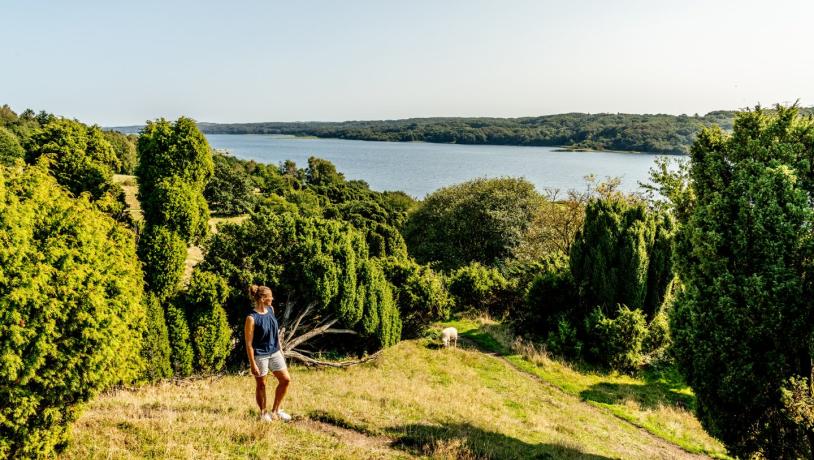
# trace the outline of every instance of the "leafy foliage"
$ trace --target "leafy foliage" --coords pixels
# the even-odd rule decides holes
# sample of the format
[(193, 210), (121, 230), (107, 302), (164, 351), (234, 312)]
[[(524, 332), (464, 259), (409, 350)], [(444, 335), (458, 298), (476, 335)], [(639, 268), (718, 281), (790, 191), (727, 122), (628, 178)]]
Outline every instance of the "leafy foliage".
[(155, 186), (152, 193), (141, 202), (145, 219), (150, 225), (163, 227), (177, 234), (186, 242), (198, 242), (208, 233), (208, 227), (209, 211), (203, 195), (192, 185), (174, 176), (161, 179)]
[(16, 160), (24, 158), (24, 150), (15, 134), (4, 127), (0, 126), (0, 165), (13, 165)]
[(614, 318), (606, 317), (601, 308), (596, 308), (586, 320), (592, 344), (588, 349), (593, 359), (618, 370), (627, 371), (636, 371), (641, 365), (643, 360), (642, 347), (648, 332), (646, 318), (641, 309), (631, 309), (625, 306), (619, 306)]
[[(778, 107), (773, 115), (759, 109), (738, 115), (731, 136), (716, 127), (702, 131), (692, 149), (688, 187), (669, 187), (680, 193), (674, 203), (681, 222), (676, 239), (675, 257), (682, 285), (671, 313), (671, 328), (677, 362), (698, 396), (698, 416), (705, 427), (724, 442), (733, 454), (744, 457), (789, 458), (812, 456), (812, 427), (790, 414), (781, 399), (782, 389), (794, 377), (808, 378), (811, 374), (812, 307), (811, 303), (812, 209), (810, 199), (814, 186), (811, 168), (814, 145), (814, 121), (798, 117), (797, 109)], [(805, 393), (812, 394), (808, 384)]]
[(388, 280), (394, 287), (394, 293), (403, 324), (403, 337), (413, 338), (420, 336), (426, 327), (433, 322), (448, 319), (453, 302), (446, 288), (443, 277), (428, 267), (420, 265), (411, 260), (392, 258), (385, 259), (383, 265)]
[(211, 180), (207, 184), (204, 190), (204, 195), (213, 213), (230, 216), (244, 213), (253, 206), (254, 198), (253, 194), (254, 184), (251, 177), (244, 167), (244, 163), (236, 160), (232, 157), (222, 153), (217, 153), (213, 156), (214, 164), (214, 173)]
[(484, 266), (477, 262), (473, 262), (452, 272), (449, 277), (448, 288), (455, 300), (457, 309), (461, 310), (472, 308), (482, 312), (496, 312), (501, 311), (501, 296), (509, 286), (509, 282), (497, 269)]
[(135, 173), (135, 168), (138, 161), (136, 145), (137, 140), (137, 136), (130, 134), (130, 135), (115, 131), (106, 130), (102, 132), (104, 137), (113, 148), (117, 157), (119, 166), (115, 172), (122, 174), (131, 175)]
[[(147, 124), (139, 137), (137, 146), (139, 161), (136, 170), (139, 183), (139, 195), (147, 225), (139, 243), (139, 255), (144, 263), (146, 286), (165, 305), (167, 328), (171, 351), (170, 360), (174, 375), (183, 377), (192, 374), (194, 353), (190, 339), (190, 328), (184, 305), (177, 305), (180, 300), (176, 294), (183, 274), (188, 244), (199, 242), (208, 232), (209, 210), (202, 193), (212, 174), (213, 166), (211, 151), (206, 140), (191, 119), (181, 117), (174, 124), (162, 119)], [(211, 370), (220, 365), (221, 325), (216, 308), (200, 306), (196, 311), (197, 329), (193, 330), (201, 350), (214, 353), (199, 360), (201, 367)]]
[(137, 145), (139, 162), (136, 172), (139, 183), (139, 199), (143, 202), (150, 201), (156, 187), (164, 178), (175, 178), (179, 179), (197, 191), (202, 192), (207, 182), (212, 176), (214, 167), (210, 148), (203, 134), (198, 130), (194, 121), (188, 118), (182, 117), (172, 124), (164, 119), (148, 122), (140, 134)]
[(576, 284), (571, 274), (567, 258), (560, 254), (549, 257), (542, 271), (531, 281), (526, 291), (524, 306), (515, 319), (517, 329), (524, 332), (529, 332), (545, 337), (548, 332), (561, 330), (560, 323), (564, 321), (570, 324), (577, 324), (581, 319), (578, 314), (579, 299)]
[(33, 164), (41, 157), (45, 157), (52, 173), (60, 184), (77, 196), (84, 192), (89, 192), (94, 199), (99, 199), (108, 189), (113, 173), (120, 166), (115, 152), (98, 127), (88, 127), (76, 121), (61, 119), (55, 119), (34, 132), (26, 144), (26, 161)]
[(189, 324), (186, 313), (183, 307), (174, 301), (170, 301), (166, 307), (166, 316), (168, 335), (171, 349), (170, 360), (174, 375), (177, 377), (187, 377), (193, 373), (194, 352), (191, 341)]
[(30, 167), (0, 168), (0, 240), (6, 242), (0, 246), (0, 394), (0, 457), (49, 457), (66, 444), (68, 424), (76, 418), (82, 404), (103, 389), (136, 380), (142, 373), (141, 340), (145, 325), (141, 272), (132, 233), (95, 209), (87, 199), (71, 199), (40, 166)]
[(532, 184), (524, 179), (504, 178), (500, 179), (478, 179), (441, 189), (429, 195), (410, 214), (404, 229), (404, 234), (410, 253), (421, 263), (435, 262), (444, 269), (452, 269), (474, 262), (490, 265), (510, 256), (530, 224), (534, 212), (540, 202), (540, 196), (536, 193)]

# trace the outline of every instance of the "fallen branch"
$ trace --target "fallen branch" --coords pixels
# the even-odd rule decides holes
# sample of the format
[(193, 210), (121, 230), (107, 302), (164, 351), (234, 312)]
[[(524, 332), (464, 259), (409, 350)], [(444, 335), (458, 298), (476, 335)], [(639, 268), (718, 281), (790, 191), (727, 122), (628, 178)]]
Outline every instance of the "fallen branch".
[[(294, 303), (289, 301), (285, 303), (285, 308), (282, 318), (279, 335), (283, 354), (288, 358), (297, 360), (308, 366), (347, 367), (367, 362), (374, 358), (378, 353), (360, 359), (340, 362), (322, 361), (312, 357), (314, 352), (299, 348), (306, 342), (318, 336), (325, 334), (359, 334), (355, 331), (350, 329), (332, 328), (339, 320), (329, 316), (323, 317), (316, 312), (316, 302), (311, 302), (293, 319)], [(298, 335), (301, 330), (308, 331)]]
[(293, 351), (286, 352), (286, 356), (297, 360), (305, 364), (306, 366), (323, 367), (344, 368), (365, 363), (377, 358), (383, 350), (380, 350), (375, 353), (356, 360), (343, 361), (338, 362), (318, 360), (304, 355), (297, 351)]

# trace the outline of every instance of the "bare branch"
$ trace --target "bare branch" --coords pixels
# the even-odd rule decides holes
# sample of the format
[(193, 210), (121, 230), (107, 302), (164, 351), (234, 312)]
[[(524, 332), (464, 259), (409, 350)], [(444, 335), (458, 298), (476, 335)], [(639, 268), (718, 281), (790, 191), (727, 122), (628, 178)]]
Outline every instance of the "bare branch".
[(358, 332), (348, 329), (329, 329), (324, 331), (324, 333), (340, 333), (358, 335)]
[(301, 321), (313, 308), (317, 304), (314, 302), (310, 302), (306, 307), (298, 316), (289, 334), (289, 339), (293, 337), (297, 330), (299, 326)]
[(285, 350), (292, 350), (299, 345), (310, 339), (314, 337), (322, 334), (329, 329), (334, 324), (339, 320), (333, 319), (318, 327), (289, 341), (289, 342), (285, 344)]
[(340, 362), (323, 361), (308, 357), (296, 351), (290, 351), (285, 353), (287, 357), (298, 360), (308, 366), (325, 367), (343, 368), (361, 364), (368, 362), (378, 357), (383, 350), (381, 350), (373, 354), (357, 360), (344, 361)]

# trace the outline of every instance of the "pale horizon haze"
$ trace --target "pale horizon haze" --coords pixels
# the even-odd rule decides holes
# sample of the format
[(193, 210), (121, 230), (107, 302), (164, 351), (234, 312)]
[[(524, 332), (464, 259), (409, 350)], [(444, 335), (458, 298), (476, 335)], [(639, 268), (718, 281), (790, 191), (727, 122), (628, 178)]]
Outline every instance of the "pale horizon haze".
[(114, 2), (2, 1), (0, 11), (4, 35), (0, 79), (0, 101), (19, 112), (29, 107), (105, 126), (140, 124), (149, 119), (184, 115), (207, 122), (330, 121), (445, 116), (519, 117), (571, 112), (703, 114), (709, 111), (799, 101), (803, 105), (814, 105), (814, 55), (809, 47), (814, 1), (593, 1), (418, 1), (291, 1), (166, 1)]

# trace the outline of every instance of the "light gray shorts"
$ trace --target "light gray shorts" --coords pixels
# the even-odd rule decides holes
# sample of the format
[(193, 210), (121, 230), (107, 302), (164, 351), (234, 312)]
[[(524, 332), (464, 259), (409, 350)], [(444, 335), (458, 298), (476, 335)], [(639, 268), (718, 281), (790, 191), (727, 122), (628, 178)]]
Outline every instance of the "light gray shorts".
[(255, 356), (254, 358), (260, 372), (260, 377), (267, 375), (270, 369), (272, 372), (286, 370), (287, 366), (282, 352), (278, 350), (278, 351), (272, 354), (263, 356)]

